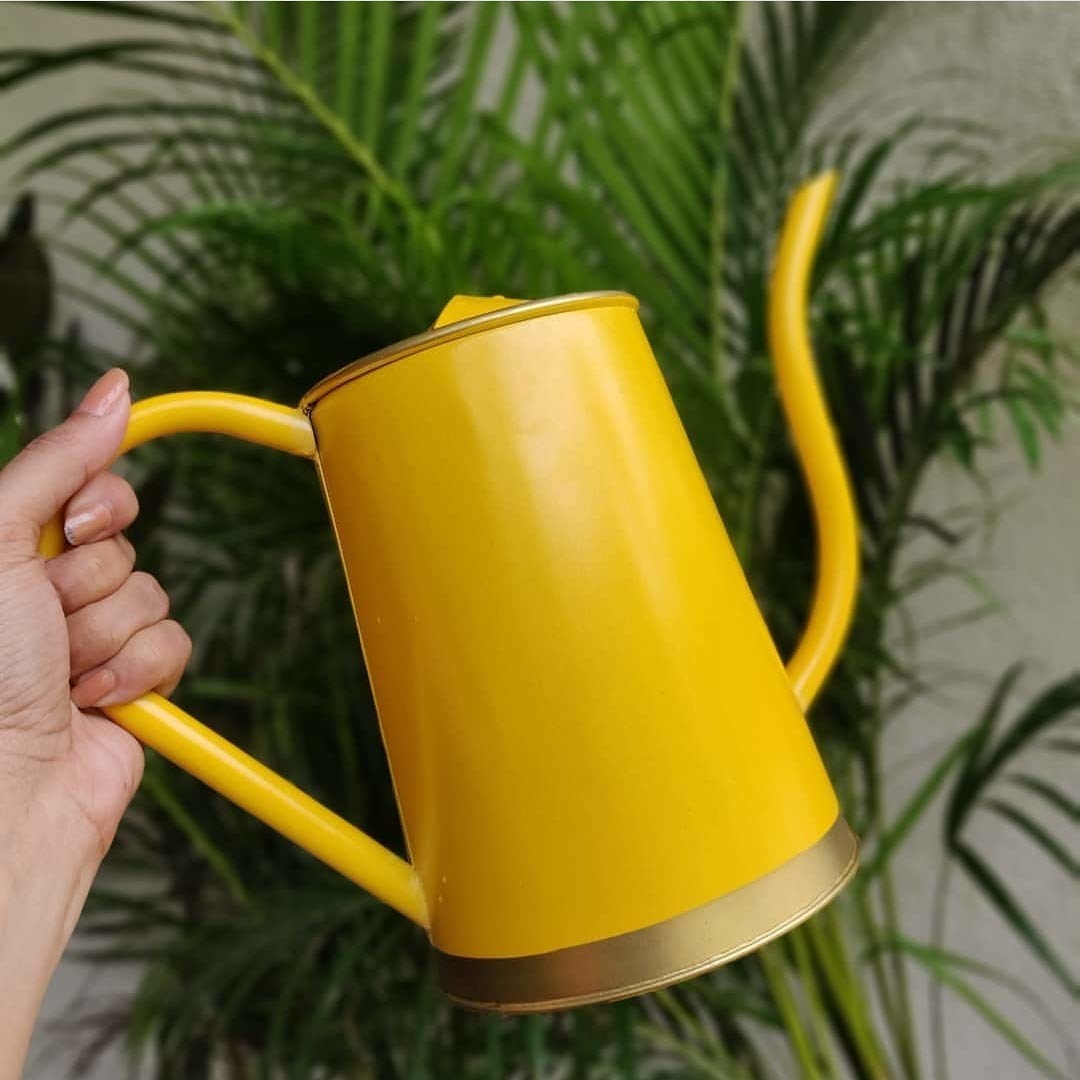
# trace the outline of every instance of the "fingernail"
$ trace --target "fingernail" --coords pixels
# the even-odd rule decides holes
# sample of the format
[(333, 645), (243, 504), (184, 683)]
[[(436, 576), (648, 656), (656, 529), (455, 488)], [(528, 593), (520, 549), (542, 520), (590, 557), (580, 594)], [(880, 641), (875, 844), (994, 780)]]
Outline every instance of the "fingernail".
[(63, 528), (65, 537), (69, 545), (74, 546), (94, 539), (107, 530), (112, 520), (111, 510), (104, 504), (98, 504), (89, 510), (70, 514), (65, 519)]
[(106, 415), (123, 399), (129, 389), (129, 381), (126, 372), (119, 368), (113, 368), (100, 377), (86, 395), (75, 411), (99, 417)]
[(74, 703), (78, 708), (89, 708), (96, 704), (110, 692), (114, 689), (117, 683), (117, 676), (110, 668), (101, 668), (83, 676), (73, 685), (71, 696)]

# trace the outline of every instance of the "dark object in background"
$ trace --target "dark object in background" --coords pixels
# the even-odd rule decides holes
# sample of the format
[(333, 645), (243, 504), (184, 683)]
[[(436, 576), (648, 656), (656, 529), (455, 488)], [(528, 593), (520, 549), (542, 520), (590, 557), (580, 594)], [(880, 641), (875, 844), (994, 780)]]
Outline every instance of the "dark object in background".
[(24, 193), (17, 201), (9, 215), (5, 231), (0, 241), (0, 344), (12, 362), (17, 364), (36, 350), (48, 328), (52, 307), (52, 277), (48, 258), (43, 247), (34, 236), (35, 202), (32, 193)]
[[(48, 331), (52, 312), (53, 287), (51, 267), (45, 249), (34, 236), (35, 202), (33, 194), (28, 192), (20, 196), (9, 214), (5, 230), (0, 239), (0, 349), (12, 367), (18, 393), (15, 408), (23, 416), (34, 413), (44, 388), (43, 365), (38, 362), (38, 351)], [(0, 392), (0, 414), (6, 414), (11, 406), (8, 391)]]

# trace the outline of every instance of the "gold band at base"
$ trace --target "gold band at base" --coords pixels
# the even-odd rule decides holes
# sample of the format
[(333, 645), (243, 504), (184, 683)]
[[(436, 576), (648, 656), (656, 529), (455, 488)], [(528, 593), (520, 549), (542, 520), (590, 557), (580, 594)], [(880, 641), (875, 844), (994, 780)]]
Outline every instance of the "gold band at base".
[(540, 1012), (621, 999), (660, 988), (703, 973), (741, 957), (800, 924), (825, 905), (841, 890), (857, 869), (859, 841), (841, 816), (820, 841), (773, 871), (739, 889), (661, 923), (605, 939), (541, 954), (504, 958), (466, 958), (437, 951), (440, 984), (454, 1001), (471, 1008), (508, 1013)]

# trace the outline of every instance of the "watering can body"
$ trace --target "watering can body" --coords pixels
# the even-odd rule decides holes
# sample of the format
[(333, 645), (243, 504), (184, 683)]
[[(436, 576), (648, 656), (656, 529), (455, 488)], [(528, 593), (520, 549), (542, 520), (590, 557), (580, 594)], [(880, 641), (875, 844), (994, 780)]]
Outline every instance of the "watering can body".
[(408, 847), (408, 863), (387, 851), (167, 702), (148, 698), (111, 712), (137, 735), (427, 928), (438, 955), (442, 986), (461, 1003), (509, 1011), (533, 1011), (609, 999), (657, 987), (741, 955), (806, 917), (836, 892), (855, 868), (856, 849), (786, 673), (751, 594), (638, 319), (636, 301), (624, 293), (593, 293), (529, 302), (462, 297), (450, 303), (433, 329), (324, 379), (293, 409), (229, 395), (169, 395), (136, 408), (128, 443), (177, 430), (223, 430), (315, 460), (351, 596)]

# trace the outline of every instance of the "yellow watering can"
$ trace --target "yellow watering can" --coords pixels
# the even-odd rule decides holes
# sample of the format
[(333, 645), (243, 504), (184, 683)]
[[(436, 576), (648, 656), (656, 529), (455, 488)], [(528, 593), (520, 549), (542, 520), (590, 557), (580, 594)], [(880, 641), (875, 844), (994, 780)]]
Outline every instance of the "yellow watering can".
[[(856, 867), (857, 849), (802, 715), (836, 658), (850, 619), (857, 576), (856, 524), (850, 493), (813, 367), (805, 326), (807, 276), (834, 182), (823, 176), (796, 195), (785, 226), (772, 285), (771, 334), (783, 400), (813, 496), (819, 539), (817, 593), (806, 634), (785, 674), (738, 563), (628, 294), (588, 293), (532, 302), (456, 297), (431, 329), (324, 378), (295, 408), (222, 393), (180, 393), (136, 404), (124, 449), (162, 435), (192, 430), (228, 434), (314, 460), (324, 487), (372, 683), (411, 861), (399, 858), (159, 695), (104, 711), (141, 740), (426, 929), (436, 949), (443, 988), (462, 1004), (511, 1012), (544, 1010), (618, 998), (664, 986), (736, 958), (803, 921), (841, 889)], [(61, 546), (54, 526), (46, 554)]]

